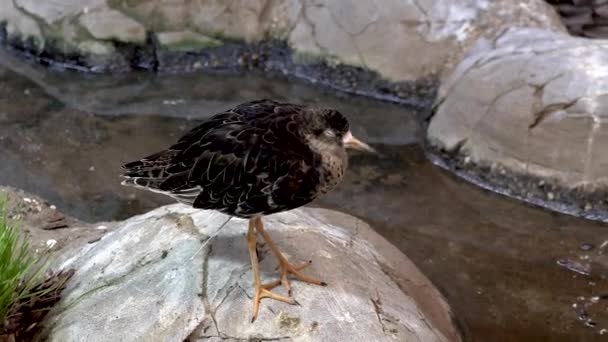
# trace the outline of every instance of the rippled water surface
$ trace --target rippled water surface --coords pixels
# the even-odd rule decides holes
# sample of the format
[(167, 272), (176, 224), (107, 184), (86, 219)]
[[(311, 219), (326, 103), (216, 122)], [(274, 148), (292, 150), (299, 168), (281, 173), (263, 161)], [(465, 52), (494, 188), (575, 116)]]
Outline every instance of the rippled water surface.
[(328, 93), (311, 86), (251, 76), (204, 75), (158, 76), (143, 74), (100, 76), (45, 69), (19, 60), (0, 50), (0, 184), (15, 186), (42, 196), (65, 212), (88, 221), (122, 219), (170, 202), (166, 197), (119, 186), (120, 164), (167, 147), (199, 120), (240, 102), (263, 97), (338, 108), (349, 117), (355, 133), (379, 150), (379, 155), (353, 155), (347, 177), (338, 189), (314, 204), (344, 211), (364, 219), (412, 259), (446, 296), (467, 339), (473, 341), (590, 341), (608, 338), (603, 329), (608, 329), (608, 283), (605, 279), (608, 269), (602, 246), (608, 235), (606, 226), (529, 207), (466, 184), (428, 163), (419, 144), (421, 132), (413, 110), (395, 105)]

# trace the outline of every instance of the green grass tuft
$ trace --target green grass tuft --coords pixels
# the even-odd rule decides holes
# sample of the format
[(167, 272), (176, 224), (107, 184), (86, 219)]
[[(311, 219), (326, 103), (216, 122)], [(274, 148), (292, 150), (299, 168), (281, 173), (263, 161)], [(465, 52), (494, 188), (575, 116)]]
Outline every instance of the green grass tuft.
[(6, 195), (0, 192), (0, 341), (30, 341), (38, 330), (39, 324), (55, 303), (60, 300), (62, 291), (74, 273), (73, 269), (57, 272), (47, 271), (49, 263), (48, 253), (42, 257), (33, 252), (18, 223), (8, 218), (8, 199)]
[(0, 194), (0, 322), (4, 322), (12, 305), (27, 296), (27, 289), (34, 285), (29, 286), (23, 281), (29, 279), (31, 283), (34, 279), (31, 273), (35, 266), (36, 262), (36, 257), (30, 249), (27, 240), (21, 236), (18, 224), (9, 220), (7, 212), (7, 196), (4, 194)]

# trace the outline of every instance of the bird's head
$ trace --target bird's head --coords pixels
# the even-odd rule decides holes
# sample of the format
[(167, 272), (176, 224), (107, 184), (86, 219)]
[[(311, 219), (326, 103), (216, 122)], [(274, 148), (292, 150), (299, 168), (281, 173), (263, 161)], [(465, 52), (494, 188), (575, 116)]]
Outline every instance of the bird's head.
[(312, 117), (310, 124), (310, 130), (315, 138), (326, 143), (340, 146), (344, 148), (370, 152), (375, 152), (375, 150), (367, 144), (354, 137), (350, 130), (348, 121), (339, 111), (331, 109), (322, 109), (311, 112)]

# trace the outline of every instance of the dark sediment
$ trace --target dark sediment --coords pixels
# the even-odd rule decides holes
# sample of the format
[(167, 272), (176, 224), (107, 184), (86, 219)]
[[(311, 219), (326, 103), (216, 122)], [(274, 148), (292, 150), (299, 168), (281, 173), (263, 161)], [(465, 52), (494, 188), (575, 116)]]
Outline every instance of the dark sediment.
[(508, 169), (499, 164), (491, 165), (475, 163), (469, 160), (467, 156), (459, 152), (449, 152), (427, 144), (426, 153), (429, 160), (434, 164), (453, 173), (459, 177), (480, 187), (490, 191), (523, 201), (528, 204), (565, 214), (602, 222), (608, 222), (608, 191), (604, 189), (569, 188), (561, 184), (558, 180), (518, 173)]

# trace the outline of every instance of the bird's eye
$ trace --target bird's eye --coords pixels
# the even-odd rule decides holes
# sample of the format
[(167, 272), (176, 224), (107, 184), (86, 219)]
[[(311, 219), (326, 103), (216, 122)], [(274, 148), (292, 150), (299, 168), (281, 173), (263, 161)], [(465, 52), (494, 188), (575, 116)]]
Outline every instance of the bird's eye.
[(333, 130), (329, 129), (328, 129), (323, 132), (323, 133), (326, 137), (330, 137), (331, 138), (336, 136), (335, 132)]

